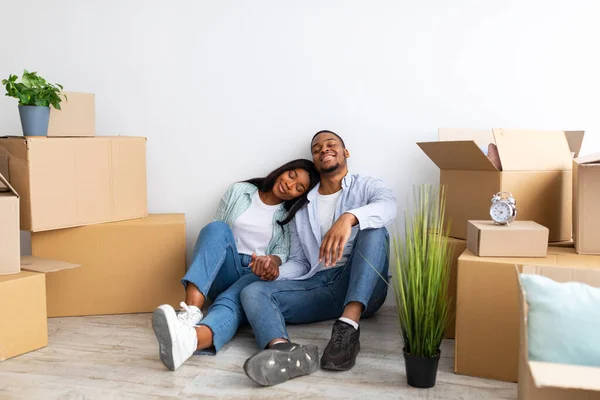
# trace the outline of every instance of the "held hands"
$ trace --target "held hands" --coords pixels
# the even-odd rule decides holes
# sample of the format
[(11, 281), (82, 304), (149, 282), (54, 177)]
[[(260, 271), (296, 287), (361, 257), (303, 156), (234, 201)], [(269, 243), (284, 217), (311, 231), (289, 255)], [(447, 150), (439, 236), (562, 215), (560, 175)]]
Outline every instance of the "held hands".
[(281, 262), (278, 256), (257, 256), (254, 252), (252, 255), (252, 260), (248, 266), (252, 268), (252, 272), (263, 280), (271, 281), (276, 279), (279, 275), (279, 266)]
[(320, 249), (319, 262), (323, 262), (324, 267), (334, 266), (342, 258), (344, 248), (351, 234), (352, 226), (358, 224), (358, 219), (353, 214), (347, 213), (343, 213), (324, 236)]

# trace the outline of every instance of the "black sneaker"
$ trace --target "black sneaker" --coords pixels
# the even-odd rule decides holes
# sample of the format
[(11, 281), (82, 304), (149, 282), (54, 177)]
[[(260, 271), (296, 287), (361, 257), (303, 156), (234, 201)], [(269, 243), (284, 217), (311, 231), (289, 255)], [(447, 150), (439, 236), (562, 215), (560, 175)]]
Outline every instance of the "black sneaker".
[(323, 353), (321, 360), (321, 368), (330, 370), (343, 371), (349, 370), (355, 365), (355, 361), (360, 349), (360, 325), (358, 329), (345, 322), (337, 319), (333, 326), (331, 338)]
[(314, 373), (318, 367), (318, 348), (314, 345), (301, 345), (293, 343), (277, 343), (269, 348), (258, 353), (247, 360), (244, 365), (244, 370), (247, 376), (255, 382), (263, 386), (270, 386), (275, 385), (296, 377)]

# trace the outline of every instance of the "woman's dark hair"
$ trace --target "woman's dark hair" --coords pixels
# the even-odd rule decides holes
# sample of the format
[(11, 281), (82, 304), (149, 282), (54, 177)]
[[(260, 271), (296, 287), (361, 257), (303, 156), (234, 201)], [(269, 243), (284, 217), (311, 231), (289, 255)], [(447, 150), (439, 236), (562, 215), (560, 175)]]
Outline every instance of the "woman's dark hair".
[(272, 189), (276, 180), (282, 173), (299, 168), (306, 170), (309, 175), (309, 186), (300, 197), (291, 200), (287, 200), (283, 202), (284, 209), (289, 212), (283, 221), (278, 221), (276, 222), (282, 226), (290, 222), (293, 218), (298, 210), (308, 203), (307, 195), (316, 185), (321, 178), (312, 161), (305, 159), (296, 159), (285, 164), (269, 173), (266, 177), (249, 179), (243, 182), (254, 184), (261, 192), (267, 192)]

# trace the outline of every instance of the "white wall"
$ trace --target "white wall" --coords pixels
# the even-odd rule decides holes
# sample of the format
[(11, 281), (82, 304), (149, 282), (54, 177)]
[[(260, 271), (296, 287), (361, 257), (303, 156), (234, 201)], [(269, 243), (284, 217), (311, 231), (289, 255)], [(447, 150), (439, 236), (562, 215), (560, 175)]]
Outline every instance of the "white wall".
[[(332, 129), (343, 136), (351, 153), (350, 170), (381, 177), (395, 190), (402, 211), (411, 184), (437, 181), (438, 171), (414, 142), (435, 139), (438, 127), (586, 129), (583, 153), (599, 150), (600, 79), (598, 1), (456, 1), (428, 0), (412, 1), (339, 0), (183, 1), (4, 1), (0, 31), (0, 79), (29, 68), (73, 91), (96, 92), (98, 135), (142, 135), (148, 137), (148, 184), (150, 213), (182, 212), (187, 215), (189, 248), (202, 225), (209, 220), (223, 191), (231, 182), (263, 174), (291, 158), (308, 157), (311, 134), (321, 129)], [(2, 97), (0, 101), (0, 134), (21, 134), (15, 99)]]

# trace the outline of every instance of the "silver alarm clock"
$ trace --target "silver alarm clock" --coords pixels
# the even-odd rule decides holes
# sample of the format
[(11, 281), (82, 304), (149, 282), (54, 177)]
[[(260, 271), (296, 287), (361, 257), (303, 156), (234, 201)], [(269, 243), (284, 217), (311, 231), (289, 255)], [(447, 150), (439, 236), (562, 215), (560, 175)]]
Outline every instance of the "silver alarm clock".
[[(490, 215), (494, 223), (507, 226), (515, 220), (517, 213), (516, 205), (516, 201), (510, 192), (499, 192), (493, 196), (491, 200), (492, 204), (490, 208)], [(509, 196), (502, 196), (507, 195)]]

